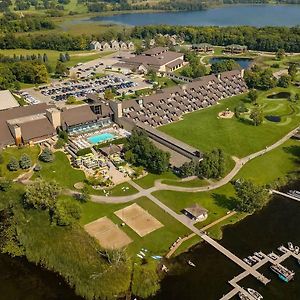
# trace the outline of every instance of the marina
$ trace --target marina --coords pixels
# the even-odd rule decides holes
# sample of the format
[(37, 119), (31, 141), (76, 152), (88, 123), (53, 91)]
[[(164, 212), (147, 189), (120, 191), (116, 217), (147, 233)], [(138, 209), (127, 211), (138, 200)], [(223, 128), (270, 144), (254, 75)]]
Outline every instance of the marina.
[[(271, 263), (270, 269), (283, 281), (287, 283), (294, 279), (295, 273), (294, 271), (290, 270), (282, 265), (285, 260), (291, 257), (295, 258), (299, 264), (300, 259), (299, 250), (296, 254), (295, 248), (299, 246), (294, 247), (291, 242), (288, 243), (288, 248), (282, 245), (278, 249), (282, 254), (281, 256), (276, 254), (272, 252), (268, 254), (264, 254), (263, 252), (255, 252), (253, 256), (249, 256), (246, 258), (244, 258), (248, 265), (255, 270), (257, 270), (266, 264)], [(232, 299), (235, 295), (239, 295), (240, 299), (244, 299), (257, 300), (263, 299), (263, 296), (256, 291), (250, 288), (246, 290), (240, 285), (238, 283), (250, 274), (246, 270), (228, 282), (233, 288), (230, 292), (223, 296), (220, 300), (227, 300)], [(289, 247), (293, 246), (293, 248)]]

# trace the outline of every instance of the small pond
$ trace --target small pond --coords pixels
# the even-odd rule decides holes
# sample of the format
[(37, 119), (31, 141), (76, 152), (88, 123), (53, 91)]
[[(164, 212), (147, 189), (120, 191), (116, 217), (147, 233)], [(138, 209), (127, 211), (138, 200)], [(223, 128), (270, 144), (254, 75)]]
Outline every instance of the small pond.
[(250, 68), (253, 62), (253, 59), (244, 58), (224, 57), (214, 57), (210, 59), (210, 64), (230, 59), (235, 61), (239, 64), (242, 69), (246, 69)]
[(279, 93), (269, 95), (269, 96), (266, 97), (269, 99), (289, 99), (291, 95), (291, 93), (289, 92), (279, 92)]
[(269, 121), (279, 123), (281, 121), (281, 117), (280, 116), (268, 115), (264, 117), (266, 118), (264, 119), (267, 119)]

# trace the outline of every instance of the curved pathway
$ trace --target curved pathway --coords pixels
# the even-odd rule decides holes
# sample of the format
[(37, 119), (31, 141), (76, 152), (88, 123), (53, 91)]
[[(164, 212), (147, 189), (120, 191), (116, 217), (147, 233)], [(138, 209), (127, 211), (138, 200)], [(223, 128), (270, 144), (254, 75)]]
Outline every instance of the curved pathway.
[(278, 147), (284, 143), (294, 135), (298, 130), (298, 128), (293, 130), (287, 134), (282, 138), (270, 146), (262, 150), (249, 155), (245, 157), (240, 159), (233, 157), (236, 163), (234, 167), (225, 177), (218, 181), (210, 184), (206, 186), (198, 187), (189, 187), (175, 186), (164, 184), (160, 180), (156, 180), (153, 187), (146, 189), (141, 188), (139, 185), (132, 181), (129, 182), (132, 186), (136, 188), (139, 192), (135, 194), (126, 196), (105, 196), (91, 195), (91, 199), (93, 202), (116, 203), (124, 203), (129, 202), (144, 196), (148, 197), (152, 193), (156, 191), (165, 190), (183, 192), (199, 192), (210, 191), (216, 189), (225, 185), (231, 181), (238, 173), (246, 163), (273, 150)]

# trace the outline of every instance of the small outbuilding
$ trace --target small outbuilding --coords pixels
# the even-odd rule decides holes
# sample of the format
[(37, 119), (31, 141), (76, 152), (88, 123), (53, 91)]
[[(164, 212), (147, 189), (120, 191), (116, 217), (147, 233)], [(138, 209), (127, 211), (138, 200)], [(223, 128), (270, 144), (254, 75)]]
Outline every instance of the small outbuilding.
[(208, 215), (208, 210), (204, 208), (197, 204), (195, 204), (187, 208), (184, 208), (183, 213), (188, 217), (192, 219), (197, 221), (201, 221), (206, 219)]
[(112, 145), (106, 146), (108, 147), (103, 147), (99, 149), (102, 154), (108, 157), (108, 156), (121, 153), (122, 149), (123, 149), (122, 145), (110, 144)]

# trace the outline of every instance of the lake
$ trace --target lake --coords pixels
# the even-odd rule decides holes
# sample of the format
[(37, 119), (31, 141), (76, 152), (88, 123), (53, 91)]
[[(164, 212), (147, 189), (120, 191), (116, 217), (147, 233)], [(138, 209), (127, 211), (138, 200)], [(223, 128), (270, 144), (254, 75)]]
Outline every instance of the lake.
[(134, 26), (139, 25), (159, 24), (180, 25), (211, 26), (224, 26), (247, 25), (259, 27), (266, 26), (295, 26), (300, 24), (300, 5), (231, 5), (199, 11), (169, 12), (149, 13), (134, 13), (118, 14), (110, 16), (100, 16), (91, 18), (79, 19), (73, 20), (74, 24), (89, 22), (100, 22), (121, 24)]
[[(198, 299), (215, 300), (220, 298), (232, 289), (227, 282), (240, 273), (241, 269), (232, 262), (209, 245), (203, 243), (193, 248), (190, 252), (182, 255), (172, 261), (175, 267), (173, 273), (162, 281), (162, 287), (160, 293), (150, 300), (193, 300)], [(296, 201), (281, 197), (275, 196), (264, 209), (234, 225), (226, 227), (223, 233), (223, 239), (219, 242), (225, 247), (241, 258), (251, 255), (256, 251), (260, 250), (266, 253), (273, 251), (278, 253), (277, 247), (290, 241), (300, 246), (300, 203)], [(295, 259), (289, 259), (282, 264), (297, 272), (294, 280), (286, 284), (267, 268), (267, 266), (262, 268), (262, 273), (272, 280), (267, 286), (264, 286), (251, 276), (246, 277), (240, 284), (244, 287), (251, 287), (259, 291), (264, 297), (264, 299), (289, 300), (300, 300), (300, 268)], [(190, 268), (186, 262), (190, 259), (196, 264), (195, 268)], [(290, 187), (299, 189), (300, 182)]]
[[(242, 271), (238, 266), (206, 243), (203, 243), (194, 247), (191, 251), (171, 260), (172, 265), (171, 272), (162, 282), (161, 291), (150, 300), (193, 300), (197, 299), (216, 300), (232, 289), (227, 282)], [(276, 196), (264, 209), (236, 224), (225, 228), (223, 238), (220, 243), (241, 258), (250, 255), (255, 251), (261, 250), (267, 253), (272, 251), (282, 244), (292, 241), (296, 245), (300, 245), (300, 203), (283, 197)], [(0, 255), (0, 289), (1, 299), (10, 300), (83, 300), (75, 295), (73, 290), (67, 287), (61, 278), (50, 272), (41, 269), (23, 259), (11, 258), (5, 255)], [(247, 278), (241, 283), (245, 287), (251, 287), (258, 290), (266, 299), (287, 300), (300, 300), (300, 266), (290, 259), (282, 264), (296, 271), (295, 280), (286, 284), (281, 281), (266, 267), (261, 271), (273, 281), (265, 287), (251, 277)], [(197, 265), (192, 269), (186, 262), (190, 259)], [(299, 188), (300, 181), (291, 188)]]
[(209, 60), (210, 64), (222, 61), (222, 60), (231, 59), (235, 61), (239, 64), (242, 69), (246, 69), (250, 68), (250, 67), (253, 62), (253, 60), (252, 59), (242, 58), (231, 58), (233, 57), (228, 58), (220, 57), (214, 57)]

